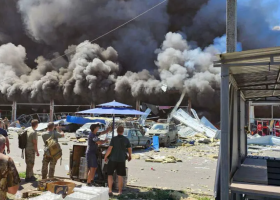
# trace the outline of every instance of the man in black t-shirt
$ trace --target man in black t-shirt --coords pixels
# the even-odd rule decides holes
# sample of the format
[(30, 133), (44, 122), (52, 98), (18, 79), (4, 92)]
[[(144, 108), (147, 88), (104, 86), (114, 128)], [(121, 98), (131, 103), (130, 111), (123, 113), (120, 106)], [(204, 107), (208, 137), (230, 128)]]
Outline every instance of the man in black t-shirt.
[[(4, 122), (0, 120), (0, 134), (4, 136), (6, 140), (7, 151), (8, 155), (10, 153), (10, 149), (8, 136), (7, 131), (3, 129), (4, 127)], [(4, 153), (5, 154), (6, 154), (5, 150)]]
[[(111, 141), (110, 146), (107, 151), (105, 157), (105, 162), (107, 162), (109, 154), (110, 156), (108, 166), (108, 177), (109, 195), (112, 196), (113, 175), (115, 170), (116, 170), (118, 177), (118, 182), (119, 194), (122, 194), (123, 182), (123, 176), (126, 176), (126, 159), (131, 160), (132, 149), (129, 141), (128, 138), (127, 138), (123, 136), (124, 128), (120, 125), (117, 129), (118, 136), (114, 137)], [(127, 151), (129, 155), (127, 159)]]

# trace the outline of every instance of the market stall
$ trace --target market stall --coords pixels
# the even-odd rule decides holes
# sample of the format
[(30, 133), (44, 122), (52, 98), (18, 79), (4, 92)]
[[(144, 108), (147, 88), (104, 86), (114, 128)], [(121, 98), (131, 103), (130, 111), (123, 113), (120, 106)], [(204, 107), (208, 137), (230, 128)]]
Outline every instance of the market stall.
[[(280, 199), (280, 193), (278, 192), (280, 188), (280, 163), (279, 158), (263, 157), (258, 157), (248, 158), (247, 153), (247, 136), (243, 128), (249, 123), (249, 102), (279, 102), (280, 90), (280, 47), (261, 49), (230, 53), (227, 53), (219, 55), (219, 61), (216, 62), (215, 67), (221, 67), (221, 143), (220, 152), (217, 169), (216, 184), (216, 192), (215, 190), (216, 199), (228, 200), (243, 199)], [(263, 136), (263, 126), (267, 126), (260, 123), (259, 130)]]

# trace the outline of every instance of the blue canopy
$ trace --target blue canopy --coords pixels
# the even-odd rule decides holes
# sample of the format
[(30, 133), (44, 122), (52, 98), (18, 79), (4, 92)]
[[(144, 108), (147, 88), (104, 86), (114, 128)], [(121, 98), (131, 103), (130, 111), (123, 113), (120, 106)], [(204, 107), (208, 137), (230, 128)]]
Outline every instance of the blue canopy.
[(145, 113), (143, 112), (138, 111), (133, 109), (125, 108), (117, 108), (104, 107), (100, 108), (90, 109), (78, 112), (76, 113), (83, 114), (100, 114), (117, 115), (145, 115)]
[(97, 105), (99, 106), (104, 107), (132, 107), (129, 105), (124, 104), (114, 101), (111, 102), (102, 104)]
[(81, 124), (82, 125), (86, 123), (93, 122), (93, 123), (96, 122), (104, 124), (106, 124), (106, 121), (102, 119), (90, 119), (81, 117), (73, 116), (67, 116), (67, 122), (78, 124)]
[(101, 108), (90, 109), (78, 112), (76, 113), (83, 114), (104, 114), (113, 115), (113, 122), (112, 133), (112, 137), (114, 137), (114, 129), (115, 119), (115, 115), (145, 115), (145, 113), (132, 109), (131, 109), (127, 107), (131, 107), (131, 106), (114, 101), (112, 102), (107, 103), (103, 104), (100, 104)]

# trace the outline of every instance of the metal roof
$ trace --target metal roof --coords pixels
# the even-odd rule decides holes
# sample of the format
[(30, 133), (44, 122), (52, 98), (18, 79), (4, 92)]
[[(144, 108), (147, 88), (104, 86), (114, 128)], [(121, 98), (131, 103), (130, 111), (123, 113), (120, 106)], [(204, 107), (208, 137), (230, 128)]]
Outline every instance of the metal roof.
[(280, 47), (276, 47), (270, 48), (261, 49), (230, 53), (220, 54), (219, 56), (219, 60), (215, 62), (215, 67), (221, 67), (225, 66), (229, 67), (230, 81), (236, 88), (240, 90), (243, 96), (247, 100), (256, 100), (260, 98), (275, 97), (280, 97)]

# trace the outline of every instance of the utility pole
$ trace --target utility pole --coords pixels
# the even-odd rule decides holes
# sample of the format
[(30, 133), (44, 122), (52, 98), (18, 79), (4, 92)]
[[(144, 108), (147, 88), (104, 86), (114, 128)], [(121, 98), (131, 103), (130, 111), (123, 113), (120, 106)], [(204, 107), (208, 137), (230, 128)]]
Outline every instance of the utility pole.
[[(221, 126), (221, 147), (222, 151), (220, 155), (221, 155), (220, 177), (221, 197), (222, 200), (229, 200), (229, 196), (230, 174), (230, 140), (229, 117), (229, 68), (226, 66), (222, 66), (221, 73), (221, 117), (222, 121)], [(227, 0), (226, 17), (227, 15), (226, 24), (226, 28), (227, 44), (226, 48), (228, 53), (236, 51), (237, 35), (237, 0)]]

